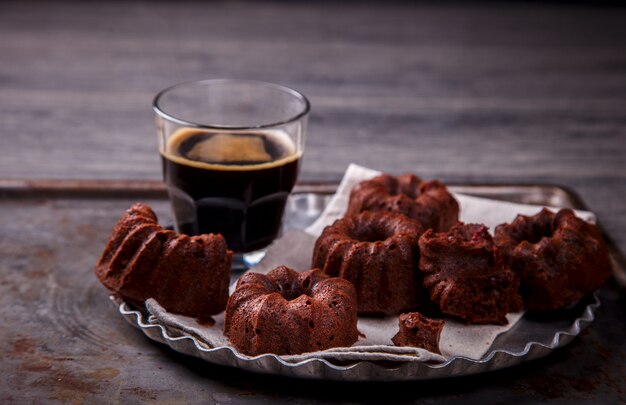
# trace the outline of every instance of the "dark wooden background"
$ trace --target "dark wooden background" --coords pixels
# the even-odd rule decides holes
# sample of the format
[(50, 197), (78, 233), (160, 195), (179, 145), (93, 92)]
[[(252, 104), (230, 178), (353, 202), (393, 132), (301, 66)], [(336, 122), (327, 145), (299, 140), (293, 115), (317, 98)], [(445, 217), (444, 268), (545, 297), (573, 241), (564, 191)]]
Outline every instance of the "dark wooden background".
[(302, 179), (337, 180), (351, 161), (390, 172), (414, 171), (424, 177), (457, 182), (545, 182), (562, 184), (576, 189), (599, 215), (606, 229), (626, 248), (626, 10), (582, 5), (514, 3), (379, 4), (315, 2), (242, 3), (238, 2), (5, 2), (0, 3), (0, 177), (18, 178), (159, 179), (160, 173), (151, 108), (152, 97), (163, 87), (185, 80), (225, 77), (260, 79), (289, 85), (304, 92), (313, 104)]
[[(285, 84), (305, 93), (313, 103), (302, 175), (303, 180), (338, 180), (350, 161), (395, 173), (411, 171), (423, 176), (458, 183), (554, 183), (574, 189), (598, 215), (604, 229), (626, 252), (626, 9), (608, 5), (529, 2), (519, 3), (385, 3), (289, 1), (265, 3), (231, 2), (151, 2), (146, 0), (121, 2), (0, 2), (0, 179), (160, 179), (160, 171), (151, 106), (152, 96), (164, 87), (180, 81), (224, 77), (257, 79)], [(208, 378), (190, 388), (197, 390), (187, 400), (204, 398), (198, 390), (213, 391), (213, 400), (228, 402), (230, 395), (220, 396), (220, 369), (208, 368)], [(280, 399), (283, 393), (300, 400), (308, 398), (306, 384), (288, 392), (267, 389), (254, 400)], [(509, 388), (489, 393), (507, 399), (519, 388)], [(471, 384), (444, 399), (468, 396)], [(245, 373), (226, 373), (242, 381), (257, 378)], [(164, 351), (178, 371), (180, 356)], [(273, 387), (290, 381), (262, 379)], [(540, 388), (532, 400), (548, 398)], [(240, 387), (231, 380), (228, 392), (232, 394)], [(622, 401), (625, 390), (623, 381), (618, 386)], [(404, 400), (419, 398), (403, 391)]]

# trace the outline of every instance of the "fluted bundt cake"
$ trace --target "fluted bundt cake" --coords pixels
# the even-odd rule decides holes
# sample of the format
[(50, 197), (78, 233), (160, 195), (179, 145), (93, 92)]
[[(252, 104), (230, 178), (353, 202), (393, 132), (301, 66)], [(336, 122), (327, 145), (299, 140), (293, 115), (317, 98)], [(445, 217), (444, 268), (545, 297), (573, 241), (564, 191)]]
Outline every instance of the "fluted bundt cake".
[(286, 355), (323, 350), (333, 347), (351, 346), (358, 338), (356, 296), (353, 285), (345, 280), (328, 276), (318, 269), (299, 273), (285, 266), (280, 266), (266, 274), (248, 273), (239, 278), (235, 290), (229, 299), (225, 317), (224, 332), (233, 346), (242, 353), (252, 356), (267, 353)]
[(399, 332), (391, 339), (395, 346), (409, 346), (423, 348), (431, 352), (441, 354), (439, 347), (439, 343), (440, 335), (445, 323), (443, 320), (439, 320), (428, 318), (417, 312), (410, 312), (399, 315)]
[(496, 259), (494, 240), (484, 225), (459, 223), (445, 233), (436, 233), (431, 230), (426, 231), (419, 239), (420, 253), (420, 269), (424, 275), (424, 285), (429, 291), (431, 301), (436, 304), (443, 313), (460, 318), (466, 322), (474, 324), (484, 324), (488, 323), (507, 324), (506, 313), (522, 310), (522, 300), (518, 293), (519, 281), (517, 276)]
[(109, 240), (95, 268), (95, 272), (101, 283), (115, 294), (130, 302), (142, 305), (147, 298), (154, 298), (169, 312), (200, 318), (219, 313), (225, 309), (228, 298), (228, 289), (232, 252), (228, 250), (224, 238), (220, 235), (210, 234), (191, 237), (162, 228), (158, 223), (156, 215), (148, 205), (137, 203), (125, 212), (115, 227)]
[(386, 174), (382, 174), (372, 179), (363, 181), (352, 189), (347, 211), (347, 215), (358, 213), (364, 211), (387, 211), (400, 213), (416, 220), (423, 226), (424, 230), (431, 228), (436, 232), (446, 231), (458, 221), (459, 209), (458, 203), (448, 191), (446, 186), (437, 180), (429, 181), (423, 181), (413, 174), (406, 174), (396, 177)]
[(603, 285), (611, 273), (611, 261), (601, 231), (598, 227), (579, 218), (570, 209), (562, 209), (555, 214), (546, 208), (533, 216), (518, 215), (511, 224), (502, 224), (496, 227), (494, 239), (499, 253), (510, 268), (518, 274), (521, 280), (521, 291), (528, 309), (549, 310), (566, 307)]
[(326, 274), (347, 279), (354, 284), (357, 291), (359, 314), (398, 314), (403, 311), (415, 308), (419, 305), (424, 294), (421, 287), (421, 276), (418, 269), (419, 251), (417, 241), (423, 229), (416, 221), (400, 214), (384, 212), (363, 212), (358, 214), (347, 216), (326, 227), (315, 243), (312, 262), (312, 267), (322, 269)]

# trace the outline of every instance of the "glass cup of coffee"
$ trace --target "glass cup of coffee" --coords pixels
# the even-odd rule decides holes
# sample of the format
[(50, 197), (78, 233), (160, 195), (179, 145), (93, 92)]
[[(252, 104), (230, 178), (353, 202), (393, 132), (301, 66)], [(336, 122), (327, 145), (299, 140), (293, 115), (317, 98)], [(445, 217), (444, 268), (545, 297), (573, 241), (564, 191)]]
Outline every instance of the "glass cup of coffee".
[(266, 247), (279, 236), (286, 201), (296, 182), (304, 149), (305, 136), (310, 103), (304, 95), (290, 88), (275, 84), (251, 80), (217, 79), (182, 83), (162, 90), (153, 101), (164, 178), (172, 206), (176, 231), (190, 235), (209, 233), (218, 233), (224, 236), (230, 249), (235, 252), (233, 267), (246, 268), (258, 262), (263, 256)]

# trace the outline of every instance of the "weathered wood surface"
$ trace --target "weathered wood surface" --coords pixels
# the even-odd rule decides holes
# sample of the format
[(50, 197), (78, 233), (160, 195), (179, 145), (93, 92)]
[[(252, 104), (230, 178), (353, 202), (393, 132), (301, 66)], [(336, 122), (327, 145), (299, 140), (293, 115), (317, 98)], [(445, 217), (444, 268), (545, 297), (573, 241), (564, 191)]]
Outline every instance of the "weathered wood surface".
[[(626, 10), (607, 7), (528, 4), (384, 4), (295, 2), (257, 3), (223, 2), (0, 2), (0, 178), (160, 179), (160, 172), (150, 103), (157, 90), (183, 80), (219, 77), (251, 78), (287, 84), (307, 94), (313, 104), (302, 176), (306, 180), (338, 180), (350, 161), (397, 173), (408, 171), (453, 182), (493, 182), (556, 183), (575, 189), (596, 213), (609, 234), (626, 250)], [(131, 356), (134, 352), (116, 352), (113, 338), (86, 336), (101, 341), (91, 352), (77, 350), (73, 358), (110, 352), (111, 360), (101, 367), (67, 371), (77, 379), (96, 378), (85, 390), (87, 400), (106, 394), (107, 399), (115, 390), (134, 389), (138, 399), (149, 401), (215, 399), (260, 401), (287, 397), (319, 399), (331, 398), (315, 391), (327, 386), (260, 377), (186, 360), (131, 333), (122, 337), (139, 346), (137, 362), (162, 367), (161, 356), (171, 359), (165, 371), (154, 367), (150, 374), (123, 377), (133, 382), (125, 386), (111, 370), (117, 356)], [(537, 364), (495, 375), (496, 388), (489, 389), (489, 378), (465, 379), (444, 395), (450, 384), (444, 382), (422, 387), (428, 396), (467, 399), (477, 385), (476, 400), (492, 395), (504, 401), (519, 393), (534, 401), (561, 395), (579, 401), (603, 394), (624, 400), (624, 381), (590, 387), (581, 383), (562, 385), (561, 362), (586, 349), (579, 343)], [(20, 340), (16, 331), (4, 329), (2, 339), (2, 376), (15, 369), (5, 348), (38, 355), (47, 350), (45, 341)], [(73, 360), (55, 359), (58, 363), (21, 365), (32, 369), (25, 380), (7, 382), (21, 388), (37, 384), (37, 379), (66, 378), (57, 366)], [(20, 247), (18, 215), (3, 212), (3, 248)], [(28, 269), (3, 265), (0, 282), (7, 287), (15, 272), (25, 272), (20, 293), (29, 298)], [(545, 368), (553, 380), (518, 383), (505, 381), (530, 375)], [(58, 400), (75, 400), (69, 378), (58, 384)], [(154, 386), (153, 378), (164, 379), (164, 387), (181, 386), (177, 392), (142, 391), (142, 386)], [(60, 254), (64, 246), (42, 245), (42, 272), (48, 254)], [(46, 314), (44, 310), (36, 319), (8, 319), (11, 326), (26, 320), (34, 331)], [(66, 282), (73, 288), (82, 281), (91, 286), (91, 273)], [(104, 292), (88, 288), (86, 302), (102, 299)], [(588, 365), (599, 374), (604, 358), (600, 354)], [(408, 400), (420, 397), (402, 385), (400, 398)], [(65, 259), (61, 264), (82, 272), (90, 263), (72, 264)], [(623, 333), (604, 325), (610, 339), (623, 339)], [(55, 311), (67, 311), (62, 300), (54, 303)], [(106, 236), (99, 234), (82, 235), (103, 242)], [(624, 376), (623, 363), (612, 364)], [(102, 317), (117, 320), (111, 310)], [(16, 399), (25, 397), (3, 388)], [(98, 250), (93, 240), (86, 249)], [(590, 334), (605, 333), (594, 328)]]

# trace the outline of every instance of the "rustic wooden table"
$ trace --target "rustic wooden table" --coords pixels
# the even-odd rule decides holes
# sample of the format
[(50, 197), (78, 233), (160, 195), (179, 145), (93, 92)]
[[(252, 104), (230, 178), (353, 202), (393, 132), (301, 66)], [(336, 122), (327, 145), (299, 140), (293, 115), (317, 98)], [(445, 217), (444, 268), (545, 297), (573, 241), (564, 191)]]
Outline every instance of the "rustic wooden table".
[[(0, 178), (6, 180), (28, 179), (85, 180), (159, 180), (160, 174), (150, 103), (157, 90), (183, 80), (220, 77), (252, 78), (290, 85), (308, 95), (313, 105), (302, 175), (304, 181), (337, 181), (350, 161), (396, 173), (408, 171), (453, 183), (553, 183), (575, 190), (599, 218), (601, 225), (622, 251), (626, 249), (626, 10), (607, 6), (521, 4), (388, 4), (293, 2), (252, 3), (236, 2), (5, 2), (0, 3)], [(541, 360), (491, 374), (425, 383), (357, 384), (304, 381), (252, 374), (186, 357), (150, 341), (123, 322), (90, 271), (118, 214), (130, 202), (126, 196), (95, 192), (88, 204), (79, 196), (8, 192), (5, 187), (0, 204), (0, 402), (148, 403), (252, 403), (289, 400), (302, 403), (323, 401), (418, 402), (531, 402), (554, 398), (567, 401), (615, 403), (626, 401), (625, 293), (612, 282), (603, 291), (603, 305), (594, 324), (569, 346)], [(157, 195), (148, 195), (163, 213), (166, 207)]]

